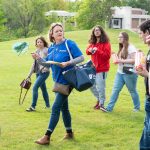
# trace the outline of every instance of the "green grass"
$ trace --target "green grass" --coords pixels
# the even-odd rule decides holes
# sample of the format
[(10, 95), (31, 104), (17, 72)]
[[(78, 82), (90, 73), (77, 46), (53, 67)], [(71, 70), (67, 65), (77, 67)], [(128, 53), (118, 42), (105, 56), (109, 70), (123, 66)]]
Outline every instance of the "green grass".
[[(12, 52), (12, 44), (17, 41), (0, 42), (0, 71), (1, 69), (0, 78), (0, 127), (1, 131), (0, 138), (0, 150), (45, 150), (49, 149), (54, 150), (122, 150), (137, 150), (138, 148), (140, 137), (142, 132), (144, 116), (144, 96), (145, 92), (143, 78), (139, 76), (138, 82), (138, 86), (137, 88), (139, 92), (141, 103), (141, 111), (137, 113), (132, 112), (133, 104), (129, 93), (126, 87), (124, 87), (120, 94), (118, 101), (112, 113), (105, 113), (93, 110), (93, 105), (95, 104), (96, 100), (89, 90), (85, 91), (81, 93), (74, 90), (69, 99), (70, 110), (72, 115), (72, 123), (75, 136), (75, 141), (61, 141), (61, 140), (65, 133), (65, 131), (61, 117), (55, 131), (52, 136), (52, 140), (50, 146), (41, 146), (34, 144), (34, 140), (42, 136), (46, 131), (51, 110), (45, 110), (44, 102), (41, 95), (41, 91), (40, 91), (37, 108), (37, 111), (33, 113), (26, 112), (25, 109), (31, 105), (31, 88), (24, 103), (21, 107), (18, 104), (18, 100), (20, 89), (20, 83), (27, 75), (31, 65), (32, 61), (30, 54), (35, 49), (34, 45), (35, 37), (32, 38), (24, 39), (19, 39), (19, 41), (26, 41), (30, 43), (29, 52), (23, 55), (19, 56)], [(76, 41), (84, 54), (87, 60), (91, 58), (85, 55), (85, 50), (90, 33), (90, 31), (74, 31), (72, 32), (67, 32), (66, 37)], [(113, 64), (111, 64), (111, 68), (108, 75), (107, 82), (106, 95), (107, 97), (106, 106), (110, 97), (114, 79), (117, 67)], [(146, 53), (147, 48), (135, 33), (129, 32), (131, 43)], [(106, 30), (111, 40), (112, 47), (113, 51), (117, 51), (118, 46), (117, 39), (120, 30)], [(50, 97), (51, 107), (54, 100), (54, 95), (51, 91), (53, 83), (51, 76), (47, 79), (47, 84)], [(32, 83), (34, 83), (35, 77), (33, 74)]]

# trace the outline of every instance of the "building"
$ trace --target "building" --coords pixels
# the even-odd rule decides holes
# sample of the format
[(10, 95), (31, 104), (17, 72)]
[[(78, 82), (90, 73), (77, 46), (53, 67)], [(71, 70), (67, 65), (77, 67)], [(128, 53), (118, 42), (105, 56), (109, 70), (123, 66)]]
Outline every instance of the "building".
[(110, 28), (121, 29), (126, 29), (130, 30), (137, 31), (139, 25), (143, 22), (150, 19), (150, 15), (147, 15), (148, 12), (142, 9), (138, 8), (133, 8), (128, 6), (126, 7), (113, 7), (111, 8), (112, 12), (112, 17), (110, 21)]
[(73, 18), (73, 22), (72, 23), (71, 21), (72, 25), (76, 26), (75, 15), (77, 14), (74, 12), (70, 12), (59, 10), (52, 10), (47, 12), (46, 11), (45, 16), (48, 16), (56, 14), (56, 15), (58, 18), (62, 18), (63, 27), (65, 28), (65, 23), (67, 19), (72, 18)]

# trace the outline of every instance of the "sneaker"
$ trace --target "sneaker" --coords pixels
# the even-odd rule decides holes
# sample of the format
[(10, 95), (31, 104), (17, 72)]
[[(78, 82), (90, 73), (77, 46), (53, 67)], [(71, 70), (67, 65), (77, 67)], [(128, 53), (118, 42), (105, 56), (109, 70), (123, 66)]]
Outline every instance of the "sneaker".
[(99, 105), (99, 101), (97, 101), (96, 105), (92, 108), (96, 109), (97, 109), (97, 108)]
[(133, 109), (133, 112), (139, 112), (141, 110), (139, 109)]
[(35, 108), (31, 107), (29, 108), (27, 108), (26, 111), (29, 112), (36, 111)]
[(93, 109), (99, 110), (100, 108), (99, 104), (98, 106), (97, 106)]
[(100, 110), (102, 110), (104, 112), (108, 112), (107, 109), (102, 106), (100, 106)]

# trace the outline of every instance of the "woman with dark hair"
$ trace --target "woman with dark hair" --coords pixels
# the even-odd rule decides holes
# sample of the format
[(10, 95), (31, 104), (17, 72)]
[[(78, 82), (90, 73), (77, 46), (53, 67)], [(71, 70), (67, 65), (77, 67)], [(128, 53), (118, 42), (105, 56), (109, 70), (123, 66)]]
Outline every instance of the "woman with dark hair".
[[(47, 90), (46, 84), (45, 82), (49, 75), (49, 68), (45, 67), (42, 67), (44, 66), (38, 64), (36, 60), (35, 60), (31, 68), (30, 72), (28, 76), (29, 79), (33, 73), (36, 73), (36, 80), (33, 87), (32, 98), (32, 102), (31, 106), (27, 109), (26, 110), (27, 112), (31, 112), (36, 110), (35, 108), (37, 103), (38, 97), (38, 90), (40, 86), (42, 92), (46, 107), (46, 108), (50, 108), (49, 97)], [(37, 49), (36, 52), (36, 53), (41, 56), (40, 57), (44, 59), (45, 58), (47, 57), (48, 51), (48, 44), (44, 38), (45, 37), (38, 37), (35, 41), (35, 45)]]
[(117, 62), (118, 64), (118, 68), (114, 83), (113, 89), (112, 90), (112, 94), (110, 98), (110, 101), (106, 109), (110, 112), (112, 111), (118, 98), (119, 94), (125, 84), (127, 88), (131, 95), (133, 101), (134, 107), (133, 111), (135, 112), (140, 110), (140, 105), (139, 96), (136, 89), (137, 79), (138, 77), (136, 73), (135, 72), (134, 68), (135, 58), (135, 54), (137, 51), (137, 50), (134, 45), (130, 44), (129, 41), (129, 37), (127, 33), (125, 32), (121, 32), (119, 35), (119, 49), (117, 54), (118, 58)]
[[(64, 87), (68, 86), (68, 83), (64, 78), (62, 73), (67, 70), (73, 68), (74, 65), (83, 61), (85, 59), (84, 58), (81, 51), (78, 47), (76, 43), (73, 41), (68, 39), (68, 40), (64, 38), (64, 33), (63, 26), (59, 23), (53, 23), (50, 28), (49, 32), (49, 36), (50, 40), (53, 44), (50, 46), (47, 58), (46, 57), (45, 62), (40, 56), (36, 54), (32, 54), (32, 57), (37, 60), (39, 64), (46, 65), (50, 66), (52, 70), (52, 74), (55, 85), (58, 84), (62, 86), (60, 87)], [(68, 99), (68, 95), (63, 94), (58, 90), (56, 91), (55, 92), (55, 99), (52, 107), (52, 111), (49, 123), (48, 128), (44, 136), (36, 141), (36, 143), (42, 145), (49, 144), (50, 142), (50, 138), (59, 120), (60, 114), (61, 111), (64, 124), (66, 130), (66, 134), (63, 139), (73, 139), (74, 135), (72, 131), (71, 115), (69, 109)], [(70, 60), (70, 55), (69, 57), (68, 48), (73, 58), (73, 59)], [(59, 62), (59, 65), (51, 63), (54, 62)]]
[(93, 62), (96, 68), (96, 79), (95, 83), (91, 89), (92, 93), (93, 93), (97, 100), (97, 102), (95, 106), (94, 105), (94, 109), (99, 109), (105, 112), (106, 112), (105, 108), (104, 107), (105, 97), (106, 99), (105, 92), (106, 82), (107, 72), (109, 71), (110, 65), (111, 47), (109, 41), (109, 39), (107, 35), (101, 26), (98, 25), (93, 28), (92, 31), (91, 37), (89, 41), (89, 45), (87, 49), (86, 50), (87, 55), (91, 55), (92, 62)]

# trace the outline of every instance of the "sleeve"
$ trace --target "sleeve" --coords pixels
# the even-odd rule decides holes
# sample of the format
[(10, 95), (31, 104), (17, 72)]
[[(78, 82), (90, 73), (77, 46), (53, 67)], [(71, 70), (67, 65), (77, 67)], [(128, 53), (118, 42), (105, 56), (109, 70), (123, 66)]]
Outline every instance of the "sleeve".
[(90, 44), (89, 44), (86, 50), (86, 54), (88, 55), (92, 55), (91, 51), (90, 53), (89, 50), (91, 47), (92, 49), (92, 45)]
[(46, 58), (48, 54), (48, 48), (45, 48), (43, 51), (43, 58)]
[(105, 43), (103, 48), (102, 49), (98, 49), (95, 53), (95, 54), (98, 53), (100, 54), (102, 58), (106, 60), (110, 59), (111, 55), (111, 47), (110, 43)]
[(67, 40), (68, 47), (70, 51), (73, 58), (75, 58), (83, 55), (81, 51), (75, 42), (70, 40)]
[(135, 46), (133, 45), (129, 45), (128, 52), (130, 54), (137, 52), (137, 50)]
[(31, 76), (34, 72), (35, 60), (31, 67), (29, 74), (28, 72), (28, 77), (26, 78), (30, 78)]
[(38, 64), (39, 64), (45, 67), (49, 68), (51, 63), (48, 62), (44, 59), (40, 58), (38, 59), (37, 60)]

